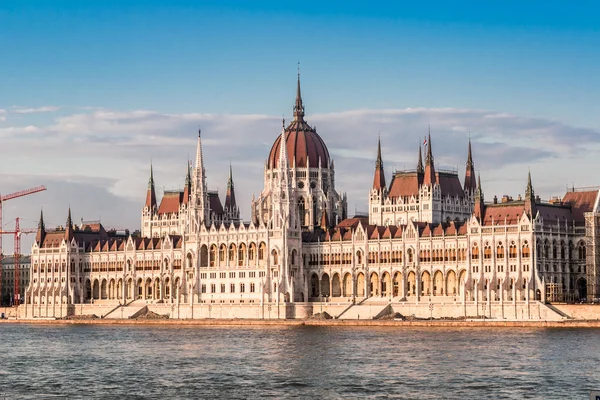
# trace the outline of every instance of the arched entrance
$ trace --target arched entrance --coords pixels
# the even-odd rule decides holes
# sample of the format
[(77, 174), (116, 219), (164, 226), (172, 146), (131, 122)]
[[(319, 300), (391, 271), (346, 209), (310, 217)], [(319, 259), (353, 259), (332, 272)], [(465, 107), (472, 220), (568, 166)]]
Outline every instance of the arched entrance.
[(311, 297), (318, 297), (320, 293), (319, 288), (319, 280), (317, 274), (313, 273), (311, 276)]
[(357, 297), (365, 297), (365, 275), (361, 272), (357, 275), (356, 284), (356, 289)]
[(434, 275), (434, 283), (433, 292), (434, 296), (439, 296), (444, 295), (444, 291), (443, 276), (441, 271), (436, 271)]
[(352, 295), (352, 277), (350, 273), (346, 273), (344, 276), (343, 283), (343, 296), (347, 297)]
[(430, 272), (425, 271), (422, 275), (421, 280), (421, 295), (431, 295), (431, 277), (429, 273)]
[(370, 276), (370, 296), (378, 296), (379, 294), (379, 278), (377, 273), (373, 272)]
[(577, 280), (577, 291), (578, 297), (581, 301), (582, 300), (587, 298), (587, 282), (585, 278), (581, 278)]
[(393, 297), (397, 297), (401, 295), (400, 290), (400, 288), (402, 284), (402, 275), (400, 272), (396, 272), (394, 275), (393, 281), (392, 286), (393, 284)]
[(408, 284), (407, 290), (407, 295), (416, 295), (416, 277), (415, 273), (411, 271), (408, 275), (407, 280), (407, 286)]
[(456, 277), (456, 273), (452, 270), (451, 270), (447, 272), (446, 281), (446, 289), (445, 293), (448, 295), (453, 296), (458, 294), (457, 282)]
[(328, 274), (324, 273), (322, 276), (321, 281), (321, 288), (320, 286), (322, 297), (326, 297), (331, 295), (330, 290), (330, 279)]
[(382, 296), (386, 297), (390, 295), (390, 291), (392, 286), (391, 283), (391, 278), (390, 273), (386, 272), (382, 275), (381, 292)]
[(340, 297), (341, 295), (341, 284), (340, 277), (338, 273), (333, 274), (332, 285), (332, 297)]

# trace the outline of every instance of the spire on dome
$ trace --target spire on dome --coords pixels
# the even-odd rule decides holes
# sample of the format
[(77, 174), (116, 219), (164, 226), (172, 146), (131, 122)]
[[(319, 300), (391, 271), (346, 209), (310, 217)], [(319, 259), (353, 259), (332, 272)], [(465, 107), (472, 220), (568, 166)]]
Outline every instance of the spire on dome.
[(153, 169), (152, 164), (151, 162), (151, 167), (150, 176), (149, 180), (145, 205), (150, 210), (151, 210), (157, 206), (155, 191), (155, 187), (153, 177)]
[(381, 153), (381, 148), (380, 137), (378, 140), (378, 144), (377, 157), (374, 178), (373, 185), (373, 189), (378, 190), (382, 190), (386, 188), (385, 177), (382, 158)]
[(467, 159), (465, 177), (464, 186), (464, 190), (471, 193), (476, 190), (476, 180), (474, 168), (474, 164), (472, 158), (471, 141), (469, 135), (468, 148), (468, 155)]
[(300, 74), (299, 67), (299, 63), (298, 66), (298, 70), (297, 91), (296, 98), (294, 107), (293, 112), (295, 122), (296, 121), (303, 121), (304, 117), (304, 108), (301, 95)]
[(431, 141), (430, 128), (429, 131), (427, 145), (427, 150), (424, 179), (423, 184), (433, 185), (436, 181), (436, 176), (434, 164), (434, 159), (432, 153), (432, 145)]

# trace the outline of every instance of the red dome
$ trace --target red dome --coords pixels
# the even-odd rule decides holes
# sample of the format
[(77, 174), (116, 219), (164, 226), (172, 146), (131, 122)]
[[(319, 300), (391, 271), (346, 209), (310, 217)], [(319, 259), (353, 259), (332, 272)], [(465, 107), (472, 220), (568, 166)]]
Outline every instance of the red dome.
[[(296, 119), (286, 128), (285, 133), (287, 150), (290, 166), (302, 168), (318, 168), (320, 163), (321, 168), (329, 168), (330, 159), (328, 150), (324, 142), (314, 129), (307, 124), (303, 119)], [(268, 158), (268, 168), (271, 169), (278, 167), (278, 163), (280, 150), (281, 135), (279, 135), (273, 145)], [(307, 159), (309, 164), (307, 166)]]

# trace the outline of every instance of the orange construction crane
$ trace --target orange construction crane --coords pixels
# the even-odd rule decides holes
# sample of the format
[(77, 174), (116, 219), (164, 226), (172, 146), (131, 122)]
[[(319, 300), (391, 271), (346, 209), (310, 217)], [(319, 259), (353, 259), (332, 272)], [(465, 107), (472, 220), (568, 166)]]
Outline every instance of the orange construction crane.
[[(46, 186), (42, 185), (36, 187), (16, 192), (6, 195), (0, 197), (0, 295), (2, 292), (2, 260), (3, 256), (2, 239), (3, 218), (3, 212), (2, 205), (5, 201), (44, 191), (46, 190)], [(20, 230), (19, 229), (15, 229), (15, 232)], [(14, 233), (12, 232), (6, 232), (9, 233)]]
[(27, 234), (36, 233), (38, 229), (20, 229), (20, 219), (16, 218), (14, 231), (0, 231), (0, 239), (3, 234), (14, 234), (14, 254), (13, 258), (14, 264), (14, 281), (13, 304), (17, 306), (20, 304), (20, 266), (21, 248), (20, 243), (22, 234)]

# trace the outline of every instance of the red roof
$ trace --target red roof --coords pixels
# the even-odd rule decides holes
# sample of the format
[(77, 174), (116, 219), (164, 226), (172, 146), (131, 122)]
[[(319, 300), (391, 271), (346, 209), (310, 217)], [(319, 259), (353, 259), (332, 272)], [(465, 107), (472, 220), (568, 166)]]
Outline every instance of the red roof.
[(393, 177), (390, 186), (389, 196), (392, 198), (418, 196), (419, 187), (423, 180), (423, 174), (418, 174), (415, 170), (414, 172), (396, 172)]
[(573, 219), (574, 218), (576, 222), (585, 222), (584, 217), (584, 213), (592, 211), (598, 194), (598, 190), (591, 191), (570, 191), (566, 193), (562, 200), (566, 204), (570, 204), (572, 208)]
[(183, 201), (183, 192), (176, 191), (174, 192), (165, 192), (161, 201), (160, 205), (158, 209), (158, 214), (178, 213), (180, 205)]
[[(290, 166), (294, 165), (301, 168), (307, 168), (307, 158), (311, 168), (319, 168), (319, 159), (322, 168), (329, 168), (330, 160), (328, 149), (321, 137), (317, 133), (315, 129), (311, 127), (302, 119), (300, 120), (294, 120), (285, 130), (287, 150)], [(270, 152), (268, 160), (268, 168), (277, 168), (278, 164), (280, 149), (281, 135), (279, 135), (275, 141)]]

